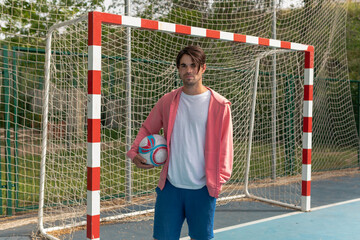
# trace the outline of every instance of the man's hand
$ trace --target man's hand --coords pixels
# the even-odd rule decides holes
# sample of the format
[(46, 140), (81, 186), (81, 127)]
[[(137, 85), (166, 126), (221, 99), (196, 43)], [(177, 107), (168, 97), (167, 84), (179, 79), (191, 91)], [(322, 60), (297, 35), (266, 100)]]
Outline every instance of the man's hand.
[(137, 154), (132, 161), (133, 161), (134, 164), (139, 168), (145, 169), (149, 169), (154, 168), (154, 166), (146, 163), (146, 159), (145, 159), (138, 154)]

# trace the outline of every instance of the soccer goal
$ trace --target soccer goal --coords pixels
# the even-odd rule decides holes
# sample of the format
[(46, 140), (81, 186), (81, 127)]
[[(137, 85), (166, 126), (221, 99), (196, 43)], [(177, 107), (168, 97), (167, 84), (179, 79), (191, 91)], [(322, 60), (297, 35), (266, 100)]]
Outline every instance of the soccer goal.
[(231, 101), (234, 130), (234, 164), (232, 177), (224, 187), (217, 203), (221, 204), (239, 198), (256, 199), (305, 211), (310, 209), (313, 73), (314, 48), (308, 45), (214, 30), (164, 22), (91, 11), (88, 16), (53, 26), (47, 35), (43, 130), (39, 220), (40, 231), (49, 238), (56, 239), (50, 232), (87, 224), (87, 239), (100, 239), (100, 221), (120, 219), (131, 221), (146, 217), (153, 212), (155, 194), (160, 168), (145, 170), (137, 169), (125, 155), (141, 125), (156, 102), (163, 94), (181, 86), (181, 81), (178, 77), (175, 61), (178, 51), (188, 44), (200, 45), (207, 55), (207, 69), (204, 75), (203, 83), (221, 94)]

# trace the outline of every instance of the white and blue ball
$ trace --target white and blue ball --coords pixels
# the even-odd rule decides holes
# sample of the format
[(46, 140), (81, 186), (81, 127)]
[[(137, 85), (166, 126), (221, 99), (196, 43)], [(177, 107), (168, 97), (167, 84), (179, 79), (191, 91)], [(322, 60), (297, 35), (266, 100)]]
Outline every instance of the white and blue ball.
[(139, 145), (139, 153), (143, 158), (147, 160), (147, 164), (150, 164), (156, 166), (160, 166), (164, 164), (167, 158), (168, 153), (167, 149), (166, 140), (163, 136), (157, 134), (153, 134), (143, 138)]

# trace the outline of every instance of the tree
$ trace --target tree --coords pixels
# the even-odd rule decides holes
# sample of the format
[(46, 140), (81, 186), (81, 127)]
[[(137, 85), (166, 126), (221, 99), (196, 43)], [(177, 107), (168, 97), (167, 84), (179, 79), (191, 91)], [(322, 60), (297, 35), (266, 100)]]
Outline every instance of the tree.
[(27, 45), (31, 44), (28, 37), (32, 36), (31, 41), (36, 41), (38, 37), (42, 38), (46, 35), (46, 31), (53, 24), (71, 19), (75, 17), (97, 8), (104, 10), (104, 0), (93, 0), (89, 1), (75, 0), (38, 0), (34, 1), (26, 0), (18, 1), (20, 0), (4, 0), (0, 5), (1, 10), (0, 21), (3, 23), (1, 28), (6, 40), (17, 43), (22, 42)]
[(347, 33), (347, 54), (348, 58), (349, 78), (352, 80), (360, 80), (360, 50), (359, 52), (360, 46), (360, 3), (352, 3), (348, 6)]

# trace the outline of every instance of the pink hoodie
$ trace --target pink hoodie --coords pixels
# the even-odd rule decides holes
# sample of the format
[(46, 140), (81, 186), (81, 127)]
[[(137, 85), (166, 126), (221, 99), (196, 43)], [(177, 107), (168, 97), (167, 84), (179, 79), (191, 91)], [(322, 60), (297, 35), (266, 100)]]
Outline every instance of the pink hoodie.
[[(212, 89), (208, 88), (211, 92), (208, 115), (206, 132), (205, 153), (205, 161), (206, 183), (210, 196), (218, 198), (220, 192), (223, 184), (230, 178), (232, 170), (233, 160), (233, 132), (230, 106), (230, 102)], [(139, 142), (145, 137), (152, 134), (157, 134), (163, 127), (164, 131), (164, 136), (167, 140), (168, 152), (168, 157), (171, 149), (171, 143), (170, 141), (182, 90), (182, 87), (166, 94), (159, 100), (152, 110), (140, 129), (131, 149), (127, 152), (127, 156), (133, 159), (138, 153)], [(169, 161), (166, 161), (161, 172), (158, 185), (161, 190), (164, 188), (168, 171)]]

